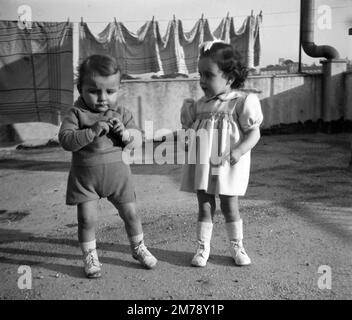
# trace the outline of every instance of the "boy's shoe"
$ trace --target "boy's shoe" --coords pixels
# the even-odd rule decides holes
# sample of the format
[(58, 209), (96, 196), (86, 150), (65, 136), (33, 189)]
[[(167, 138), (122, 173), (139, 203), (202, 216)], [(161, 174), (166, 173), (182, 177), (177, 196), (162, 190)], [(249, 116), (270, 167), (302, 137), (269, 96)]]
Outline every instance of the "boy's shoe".
[(87, 278), (97, 278), (101, 277), (101, 265), (98, 259), (97, 253), (96, 249), (92, 249), (84, 253), (84, 268)]
[(251, 260), (247, 254), (243, 246), (242, 241), (238, 240), (240, 241), (230, 241), (230, 253), (234, 260), (236, 265), (241, 266), (251, 265)]
[(141, 264), (143, 266), (148, 269), (151, 269), (155, 267), (157, 263), (157, 259), (152, 255), (145, 245), (143, 241), (141, 241), (136, 247), (132, 248), (132, 255), (134, 259), (138, 260)]
[(205, 267), (210, 254), (210, 248), (209, 244), (207, 247), (204, 243), (198, 243), (198, 246), (197, 251), (193, 258), (191, 262), (191, 265), (197, 267)]

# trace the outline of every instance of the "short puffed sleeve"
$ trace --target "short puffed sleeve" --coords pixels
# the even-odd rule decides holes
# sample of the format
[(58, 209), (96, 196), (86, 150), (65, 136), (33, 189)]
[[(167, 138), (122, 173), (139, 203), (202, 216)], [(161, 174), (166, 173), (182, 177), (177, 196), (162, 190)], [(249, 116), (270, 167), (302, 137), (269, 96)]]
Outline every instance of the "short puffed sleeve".
[(196, 118), (196, 102), (192, 99), (185, 99), (182, 106), (181, 111), (181, 121), (182, 127), (183, 129), (187, 129), (191, 127)]
[(241, 127), (244, 132), (260, 126), (263, 121), (263, 113), (262, 113), (260, 101), (256, 94), (250, 93), (241, 101), (239, 103), (238, 109), (236, 108), (239, 123)]

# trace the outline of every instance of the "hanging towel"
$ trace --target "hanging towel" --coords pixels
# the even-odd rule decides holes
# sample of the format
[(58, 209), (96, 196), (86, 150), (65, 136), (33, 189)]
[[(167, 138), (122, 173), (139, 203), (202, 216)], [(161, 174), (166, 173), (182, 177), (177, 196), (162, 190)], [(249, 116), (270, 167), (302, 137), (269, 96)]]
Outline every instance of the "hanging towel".
[(180, 38), (180, 44), (183, 49), (184, 54), (184, 58), (188, 73), (194, 73), (198, 71), (198, 67), (199, 47), (204, 41), (211, 41), (215, 39), (213, 35), (210, 30), (209, 24), (207, 19), (199, 19), (196, 23), (190, 32), (184, 32), (182, 26), (182, 21), (179, 22), (180, 28), (179, 36)]
[(208, 20), (203, 18), (198, 20), (190, 32), (185, 32), (182, 25), (182, 21), (174, 19), (169, 21), (166, 32), (163, 38), (160, 34), (158, 22), (153, 20), (145, 23), (135, 34), (131, 32), (120, 22), (111, 23), (100, 33), (96, 36), (91, 33), (86, 23), (82, 23), (79, 30), (80, 61), (92, 54), (102, 53), (114, 56), (118, 61), (124, 74), (132, 75), (155, 72), (166, 75), (175, 73), (186, 74), (197, 72), (197, 68), (199, 52), (199, 46), (202, 42), (220, 39), (232, 44), (242, 56), (247, 67), (259, 66), (260, 48), (259, 30), (261, 20), (252, 16), (245, 19), (239, 30), (235, 31), (233, 19), (228, 17), (224, 18), (214, 32), (210, 31)]
[(80, 23), (79, 36), (80, 61), (93, 54), (109, 54), (116, 58), (124, 74), (137, 74), (162, 71), (162, 67), (156, 42), (157, 36), (156, 34), (158, 27), (156, 26), (157, 22), (151, 21), (145, 23), (135, 34), (131, 32), (120, 22), (111, 23), (100, 33), (96, 36), (92, 34), (86, 23)]
[(253, 48), (254, 52), (253, 66), (258, 66), (260, 63), (260, 58), (261, 50), (260, 29), (262, 22), (262, 16), (261, 14), (256, 17), (256, 23), (253, 36), (254, 38), (254, 44)]
[(243, 62), (248, 68), (252, 68), (259, 65), (260, 61), (260, 38), (259, 31), (261, 24), (261, 16), (253, 17), (255, 16), (248, 16), (244, 21), (241, 27), (237, 30), (235, 30), (233, 17), (227, 17), (222, 20), (217, 28), (214, 32), (215, 38), (220, 39), (226, 42), (231, 44), (240, 54), (242, 56)]
[(46, 122), (58, 125), (59, 114), (73, 105), (73, 71), (72, 48), (72, 23), (66, 22), (61, 23), (53, 22), (32, 22), (32, 28), (23, 30), (17, 27), (17, 21), (0, 21), (0, 124), (8, 124), (26, 122)]

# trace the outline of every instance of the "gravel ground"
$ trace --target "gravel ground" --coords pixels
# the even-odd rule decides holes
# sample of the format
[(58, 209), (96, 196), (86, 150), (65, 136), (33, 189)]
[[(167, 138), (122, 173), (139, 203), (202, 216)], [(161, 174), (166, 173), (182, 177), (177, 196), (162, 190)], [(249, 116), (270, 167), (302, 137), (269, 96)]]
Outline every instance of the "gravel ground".
[[(131, 257), (123, 223), (111, 204), (105, 200), (99, 202), (99, 223), (97, 233), (98, 252), (103, 266), (103, 277), (95, 280), (86, 279), (83, 273), (80, 250), (76, 241), (77, 225), (75, 208), (66, 206), (64, 201), (67, 177), (70, 164), (70, 154), (57, 147), (35, 148), (18, 150), (14, 147), (0, 148), (0, 274), (0, 299), (23, 300), (111, 299), (130, 300), (287, 300), (352, 300), (352, 262), (351, 255), (352, 233), (352, 172), (349, 168), (350, 152), (349, 136), (345, 134), (328, 135), (314, 134), (264, 136), (252, 153), (252, 168), (249, 187), (245, 197), (240, 198), (240, 210), (244, 223), (245, 247), (253, 262), (249, 267), (236, 267), (228, 254), (224, 219), (220, 213), (216, 214), (211, 256), (205, 268), (194, 268), (189, 265), (195, 249), (195, 238), (197, 203), (194, 195), (178, 191), (182, 165), (171, 164), (132, 165), (136, 187), (138, 210), (142, 218), (146, 244), (159, 260), (157, 269), (144, 271)], [(30, 266), (32, 287), (20, 289), (22, 272), (20, 266)]]

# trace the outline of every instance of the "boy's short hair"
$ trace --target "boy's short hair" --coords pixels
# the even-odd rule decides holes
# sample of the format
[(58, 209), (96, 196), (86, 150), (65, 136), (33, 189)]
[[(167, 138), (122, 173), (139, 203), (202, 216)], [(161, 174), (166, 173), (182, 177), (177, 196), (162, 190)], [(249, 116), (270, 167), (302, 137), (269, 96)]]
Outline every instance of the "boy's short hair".
[(115, 58), (111, 56), (107, 55), (96, 54), (88, 57), (78, 66), (77, 71), (77, 77), (76, 82), (78, 91), (80, 92), (85, 77), (92, 75), (97, 74), (101, 76), (108, 76), (113, 75), (119, 73), (121, 74), (121, 70)]

